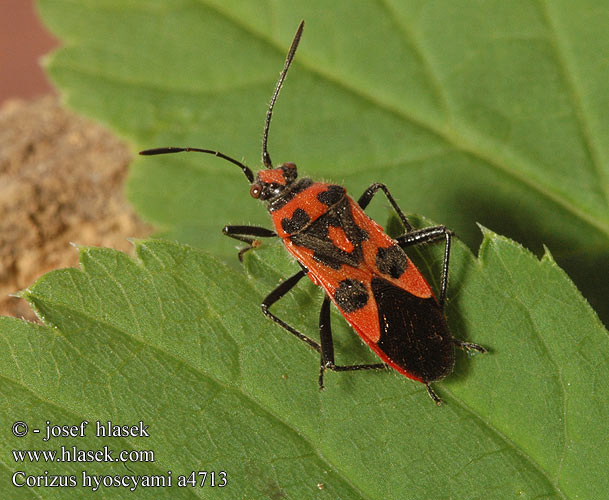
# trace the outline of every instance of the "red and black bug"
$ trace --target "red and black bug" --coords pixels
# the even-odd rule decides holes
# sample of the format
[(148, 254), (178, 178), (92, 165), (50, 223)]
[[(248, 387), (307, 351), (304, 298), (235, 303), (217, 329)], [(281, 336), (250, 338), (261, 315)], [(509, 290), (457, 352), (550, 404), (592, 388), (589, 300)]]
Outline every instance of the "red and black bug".
[[(265, 167), (255, 177), (248, 166), (220, 152), (206, 149), (166, 147), (141, 151), (142, 156), (192, 151), (212, 154), (239, 166), (251, 184), (250, 193), (252, 197), (264, 201), (272, 218), (275, 230), (252, 226), (225, 226), (222, 233), (247, 244), (238, 254), (241, 261), (243, 253), (258, 245), (258, 237), (279, 237), (300, 265), (301, 270), (283, 282), (264, 299), (261, 306), (265, 315), (320, 353), (321, 357), (319, 385), (323, 389), (324, 370), (347, 371), (392, 368), (412, 379), (424, 383), (430, 396), (439, 405), (441, 401), (429, 384), (443, 378), (452, 371), (455, 359), (454, 346), (481, 352), (487, 351), (482, 346), (452, 338), (442, 312), (445, 303), (452, 232), (442, 225), (414, 230), (384, 184), (372, 184), (356, 202), (348, 196), (342, 186), (317, 182), (307, 178), (298, 178), (296, 164), (287, 162), (274, 169), (267, 148), (269, 130), (273, 109), (301, 37), (304, 26), (302, 21), (293, 40), (266, 115), (262, 148), (262, 161)], [(271, 312), (269, 308), (295, 286), (305, 275), (325, 291), (319, 319), (320, 342), (301, 333)], [(342, 366), (335, 363), (330, 317), (331, 300), (364, 341), (381, 359), (383, 363)], [(404, 248), (438, 241), (445, 241), (443, 269), (440, 294), (438, 300), (424, 278), (404, 252)], [(382, 228), (365, 214), (364, 210), (378, 190), (383, 191), (404, 225), (405, 234), (394, 240), (387, 235)]]

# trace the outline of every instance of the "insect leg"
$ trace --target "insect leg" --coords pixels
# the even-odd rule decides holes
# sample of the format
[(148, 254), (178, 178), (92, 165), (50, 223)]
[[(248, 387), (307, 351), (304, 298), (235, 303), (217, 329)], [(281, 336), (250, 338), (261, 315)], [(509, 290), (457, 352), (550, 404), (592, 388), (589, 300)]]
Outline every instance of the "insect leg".
[[(445, 247), (441, 291), (440, 298), (438, 302), (442, 309), (445, 302), (448, 277), (448, 270), (451, 244), (452, 232), (444, 226), (434, 226), (427, 228), (417, 230), (397, 238), (398, 244), (403, 248), (420, 244), (431, 243), (436, 242), (444, 238), (446, 243)], [(486, 353), (487, 349), (477, 344), (452, 338), (452, 341), (456, 346), (468, 351), (474, 350), (482, 353)], [(430, 390), (428, 385), (428, 391)]]
[(404, 234), (396, 239), (401, 248), (405, 248), (411, 246), (436, 242), (442, 239), (445, 239), (445, 246), (440, 297), (438, 303), (442, 309), (445, 302), (447, 289), (449, 264), (451, 244), (452, 232), (444, 226), (434, 226), (427, 228), (421, 229)]
[(403, 248), (417, 244), (430, 243), (437, 241), (444, 238), (446, 242), (444, 256), (443, 272), (442, 276), (441, 291), (439, 303), (442, 308), (445, 301), (447, 288), (450, 251), (452, 232), (444, 226), (436, 226), (415, 231), (408, 221), (395, 200), (385, 185), (380, 183), (374, 183), (359, 198), (358, 203), (362, 209), (365, 209), (370, 202), (375, 193), (380, 189), (384, 192), (387, 198), (400, 218), (406, 230), (406, 234), (397, 238), (398, 244)]
[(319, 343), (296, 330), (268, 310), (269, 308), (295, 286), (301, 278), (305, 276), (306, 272), (304, 269), (300, 271), (283, 282), (267, 295), (261, 305), (263, 313), (285, 329), (313, 348), (318, 352), (321, 352), (321, 347)]
[(330, 299), (326, 295), (321, 308), (319, 321), (321, 348), (321, 357), (319, 381), (319, 385), (320, 389), (324, 389), (323, 379), (326, 368), (335, 371), (352, 371), (359, 370), (380, 369), (389, 368), (385, 363), (371, 364), (363, 364), (343, 366), (339, 366), (334, 363), (334, 351), (331, 327), (330, 308)]
[(460, 348), (464, 350), (471, 351), (475, 350), (481, 353), (487, 353), (488, 351), (486, 348), (480, 345), (473, 343), (456, 339), (453, 338), (452, 340), (455, 345)]
[(426, 384), (426, 388), (429, 395), (438, 407), (442, 405), (442, 400), (435, 392), (432, 388), (430, 384)]
[(260, 245), (260, 242), (254, 238), (249, 237), (251, 236), (262, 237), (276, 237), (277, 235), (275, 232), (266, 228), (255, 226), (238, 226), (224, 226), (221, 232), (225, 235), (248, 244), (249, 245), (239, 250), (238, 257), (241, 262), (243, 261), (243, 254), (251, 249)]
[(413, 231), (413, 228), (389, 191), (385, 184), (379, 183), (374, 183), (366, 189), (366, 191), (359, 197), (358, 203), (362, 209), (366, 208), (375, 194), (380, 189), (384, 192), (387, 198), (400, 218), (404, 226), (407, 233)]

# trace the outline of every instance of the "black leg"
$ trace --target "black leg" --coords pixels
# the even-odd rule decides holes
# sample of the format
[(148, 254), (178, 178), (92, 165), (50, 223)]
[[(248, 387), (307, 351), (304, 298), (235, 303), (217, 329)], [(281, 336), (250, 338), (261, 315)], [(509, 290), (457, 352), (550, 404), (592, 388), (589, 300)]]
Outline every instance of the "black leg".
[[(448, 278), (448, 272), (451, 244), (452, 232), (443, 226), (435, 226), (411, 232), (397, 238), (398, 244), (403, 248), (419, 244), (432, 243), (444, 238), (446, 243), (445, 247), (441, 291), (439, 304), (442, 309), (445, 303)], [(452, 340), (455, 345), (460, 348), (469, 351), (477, 351), (481, 353), (488, 352), (486, 348), (477, 344), (460, 340), (453, 338)], [(437, 405), (441, 404), (441, 400), (433, 391), (429, 385), (427, 385), (428, 392)]]
[(380, 189), (384, 192), (387, 198), (400, 218), (407, 233), (414, 230), (410, 224), (386, 186), (386, 185), (379, 183), (375, 183), (368, 187), (364, 193), (359, 197), (358, 203), (362, 209), (366, 208), (375, 194)]
[(321, 364), (319, 380), (320, 388), (323, 388), (323, 375), (327, 364), (334, 364), (334, 351), (331, 327), (330, 310), (330, 298), (325, 294), (320, 311), (319, 321), (319, 325), (321, 348)]
[(473, 343), (456, 339), (453, 338), (452, 340), (455, 345), (460, 348), (467, 351), (476, 351), (482, 353), (487, 353), (488, 351), (486, 348), (480, 345)]
[(429, 395), (438, 407), (442, 405), (442, 400), (434, 391), (429, 383), (427, 385), (426, 383), (426, 388)]
[(239, 241), (247, 243), (249, 245), (239, 250), (238, 255), (239, 260), (243, 261), (243, 254), (251, 249), (259, 246), (261, 242), (249, 236), (262, 237), (276, 237), (277, 235), (275, 232), (266, 228), (255, 226), (225, 226), (222, 230), (223, 234)]
[(330, 308), (330, 299), (326, 295), (321, 308), (319, 321), (321, 348), (321, 357), (319, 381), (320, 390), (324, 388), (323, 379), (326, 368), (335, 371), (350, 371), (361, 370), (380, 369), (389, 368), (385, 363), (369, 364), (363, 364), (343, 366), (339, 366), (334, 363), (334, 351), (331, 327)]
[(387, 198), (400, 218), (406, 230), (406, 234), (397, 238), (398, 243), (402, 248), (419, 244), (431, 243), (443, 239), (446, 241), (439, 304), (442, 309), (445, 303), (448, 277), (448, 272), (451, 242), (452, 232), (443, 226), (436, 226), (415, 231), (399, 207), (397, 203), (385, 185), (380, 183), (374, 183), (359, 198), (358, 203), (363, 210), (367, 207), (375, 193), (380, 189), (384, 192)]
[(432, 243), (442, 239), (445, 239), (445, 246), (440, 296), (438, 303), (442, 309), (445, 302), (447, 289), (449, 264), (451, 244), (452, 232), (444, 226), (434, 226), (414, 231), (413, 231), (397, 238), (398, 244), (403, 248), (420, 244)]
[(263, 313), (285, 329), (306, 343), (317, 351), (321, 353), (321, 347), (319, 343), (296, 330), (268, 310), (271, 306), (280, 299), (297, 284), (300, 279), (305, 276), (306, 270), (302, 270), (297, 273), (283, 282), (270, 293), (268, 295), (264, 300), (261, 305)]

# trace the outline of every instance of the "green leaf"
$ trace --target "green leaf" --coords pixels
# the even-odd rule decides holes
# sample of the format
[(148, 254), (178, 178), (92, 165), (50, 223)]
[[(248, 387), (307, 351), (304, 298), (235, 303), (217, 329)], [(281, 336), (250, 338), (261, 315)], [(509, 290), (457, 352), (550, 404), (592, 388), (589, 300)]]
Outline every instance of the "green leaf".
[[(193, 470), (227, 471), (229, 484), (224, 488), (175, 488), (171, 497), (383, 499), (458, 498), (602, 498), (608, 488), (609, 449), (604, 445), (609, 428), (609, 338), (597, 317), (548, 252), (540, 260), (511, 241), (485, 230), (478, 260), (459, 242), (455, 243), (447, 316), (453, 335), (486, 345), (491, 352), (471, 358), (458, 356), (456, 373), (435, 386), (447, 404), (437, 408), (421, 385), (393, 372), (327, 373), (325, 392), (317, 390), (318, 355), (263, 316), (258, 305), (279, 279), (298, 269), (278, 244), (267, 244), (247, 254), (247, 277), (199, 250), (159, 240), (137, 242), (137, 261), (110, 249), (80, 248), (81, 269), (57, 270), (46, 275), (23, 293), (48, 327), (0, 317), (2, 422), (26, 421), (31, 429), (51, 423), (75, 425), (86, 419), (91, 423), (85, 438), (59, 438), (46, 443), (32, 433), (21, 439), (2, 433), (3, 449), (57, 449), (60, 444), (94, 450), (106, 445), (115, 450), (154, 450), (155, 459), (152, 463), (16, 464), (5, 455), (4, 475), (23, 469), (30, 474), (81, 474), (132, 475), (173, 473), (174, 479)], [(319, 292), (307, 282), (274, 307), (275, 313), (314, 336)], [(338, 362), (368, 359), (369, 354), (337, 315), (334, 322)], [(149, 425), (150, 438), (95, 438), (93, 430), (95, 421)], [(8, 478), (0, 483), (3, 497), (64, 498), (66, 492), (84, 489), (15, 489)], [(442, 261), (442, 248), (426, 248), (416, 259), (424, 273), (436, 276)], [(102, 488), (104, 497), (125, 497), (125, 488)], [(159, 497), (159, 488), (138, 488), (137, 497)]]
[[(609, 69), (605, 55), (609, 40), (609, 9), (599, 0), (534, 2), (528, 0), (475, 2), (390, 0), (380, 2), (312, 1), (270, 2), (170, 0), (38, 0), (43, 18), (65, 44), (48, 62), (49, 72), (71, 106), (110, 125), (140, 149), (170, 145), (196, 146), (221, 150), (254, 166), (259, 165), (261, 132), (266, 106), (298, 22), (304, 18), (308, 25), (275, 113), (269, 149), (275, 162), (296, 161), (304, 174), (344, 183), (356, 196), (371, 182), (386, 182), (406, 212), (424, 213), (456, 230), (472, 248), (480, 243), (475, 221), (518, 240), (541, 255), (545, 243), (604, 317), (609, 321), (609, 209)], [(231, 165), (210, 157), (184, 155), (136, 161), (129, 182), (129, 195), (139, 212), (162, 229), (162, 234), (226, 256), (231, 246), (219, 240), (222, 224), (268, 224), (262, 209), (254, 210), (242, 174)]]

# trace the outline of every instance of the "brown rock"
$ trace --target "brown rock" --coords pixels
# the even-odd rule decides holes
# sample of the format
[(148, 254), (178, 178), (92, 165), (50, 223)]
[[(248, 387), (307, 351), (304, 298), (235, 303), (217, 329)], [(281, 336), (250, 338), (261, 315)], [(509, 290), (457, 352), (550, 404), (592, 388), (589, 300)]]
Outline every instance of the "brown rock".
[(132, 247), (126, 237), (145, 237), (152, 229), (138, 219), (124, 197), (122, 189), (131, 155), (126, 145), (102, 127), (63, 109), (55, 97), (50, 96), (32, 101), (8, 100), (0, 109), (0, 314), (23, 317), (32, 320), (36, 317), (24, 300), (7, 296), (30, 285), (41, 275), (53, 269), (78, 265), (78, 252), (70, 244), (105, 246), (132, 253)]

